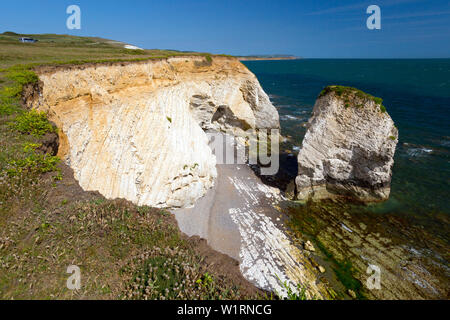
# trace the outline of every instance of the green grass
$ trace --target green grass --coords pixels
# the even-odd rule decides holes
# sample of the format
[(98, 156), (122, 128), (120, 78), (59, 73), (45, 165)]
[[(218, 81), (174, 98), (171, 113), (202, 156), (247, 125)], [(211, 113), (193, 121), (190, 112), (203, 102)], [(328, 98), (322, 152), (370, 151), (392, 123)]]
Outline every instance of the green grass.
[(373, 97), (373, 101), (378, 105), (382, 105), (383, 101), (383, 99), (378, 97)]
[[(207, 53), (152, 49), (146, 50), (136, 50), (124, 49), (125, 43), (116, 42), (105, 39), (89, 37), (81, 37), (65, 35), (46, 34), (40, 35), (24, 35), (0, 34), (0, 68), (7, 68), (15, 65), (24, 63), (37, 65), (44, 64), (81, 64), (89, 62), (96, 63), (126, 61), (142, 61), (156, 59), (163, 59), (174, 56), (203, 56), (208, 61), (212, 61), (213, 55)], [(18, 42), (18, 37), (31, 37), (40, 41), (33, 44), (26, 44)], [(232, 57), (227, 55), (215, 55), (213, 56)]]
[(205, 58), (208, 63), (212, 63), (212, 59), (211, 55), (206, 55)]
[[(9, 177), (19, 177), (25, 174), (35, 177), (40, 174), (51, 172), (57, 172), (57, 179), (60, 179), (60, 173), (57, 167), (59, 160), (57, 157), (37, 152), (36, 149), (40, 147), (39, 138), (49, 132), (56, 132), (56, 128), (49, 122), (45, 113), (33, 110), (27, 111), (22, 108), (20, 102), (21, 93), (25, 85), (35, 83), (39, 80), (34, 72), (30, 70), (28, 66), (22, 65), (18, 65), (2, 70), (3, 74), (4, 80), (0, 89), (0, 117), (4, 125), (0, 126), (2, 134), (5, 138), (0, 153), (0, 169), (7, 173)], [(18, 135), (9, 132), (12, 128)], [(13, 115), (12, 121), (8, 119)], [(29, 139), (27, 136), (33, 136)]]
[(356, 107), (360, 107), (361, 105), (358, 101), (368, 101), (366, 100), (372, 101), (377, 105), (382, 113), (386, 113), (386, 109), (383, 103), (383, 99), (378, 97), (373, 96), (358, 89), (351, 87), (336, 85), (331, 85), (333, 86), (328, 86), (322, 90), (320, 94), (319, 93), (319, 98), (331, 93), (333, 93), (342, 98), (345, 99), (345, 108), (348, 108), (350, 106), (350, 102), (356, 106)]
[(36, 74), (32, 71), (31, 71), (29, 66), (21, 65), (16, 65), (2, 70), (3, 75), (2, 84), (3, 84), (0, 90), (0, 116), (5, 115), (10, 115), (21, 111), (19, 98), (22, 92), (25, 85), (29, 84), (33, 84), (38, 82), (38, 78)]
[(16, 83), (16, 85), (21, 86), (21, 88), (25, 85), (31, 83), (37, 83), (38, 81), (38, 77), (34, 72), (30, 70), (30, 68), (24, 65), (18, 65), (11, 67), (6, 70), (6, 78), (10, 79)]
[(16, 99), (21, 90), (21, 88), (19, 92), (19, 86), (2, 86), (0, 89), (0, 116), (11, 115), (21, 110), (20, 105), (18, 100)]
[(2, 93), (0, 90), (0, 116), (6, 116), (11, 115), (19, 111), (20, 110), (19, 108), (16, 104), (11, 101), (2, 98)]

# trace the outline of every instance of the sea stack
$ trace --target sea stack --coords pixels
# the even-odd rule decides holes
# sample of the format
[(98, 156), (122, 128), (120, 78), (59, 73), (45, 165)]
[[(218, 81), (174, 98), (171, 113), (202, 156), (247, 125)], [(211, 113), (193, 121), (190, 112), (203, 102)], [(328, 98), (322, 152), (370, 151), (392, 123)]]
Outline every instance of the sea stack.
[(374, 97), (354, 88), (339, 86), (329, 86), (322, 91), (315, 104), (298, 157), (299, 170), (296, 179), (297, 199), (301, 200), (343, 197), (365, 202), (377, 202), (389, 199), (394, 154), (398, 140), (398, 130), (382, 103), (382, 99)]

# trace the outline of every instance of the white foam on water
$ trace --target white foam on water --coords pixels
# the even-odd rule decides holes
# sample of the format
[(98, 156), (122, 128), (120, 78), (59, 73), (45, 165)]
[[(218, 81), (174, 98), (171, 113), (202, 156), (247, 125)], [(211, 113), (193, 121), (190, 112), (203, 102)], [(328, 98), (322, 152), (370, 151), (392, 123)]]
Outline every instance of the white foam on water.
[(295, 120), (299, 120), (300, 118), (290, 115), (282, 115), (281, 117), (280, 115), (280, 120), (284, 121)]
[(423, 148), (411, 148), (406, 151), (407, 154), (411, 157), (419, 157), (426, 156), (432, 153), (434, 149), (430, 149), (422, 147)]

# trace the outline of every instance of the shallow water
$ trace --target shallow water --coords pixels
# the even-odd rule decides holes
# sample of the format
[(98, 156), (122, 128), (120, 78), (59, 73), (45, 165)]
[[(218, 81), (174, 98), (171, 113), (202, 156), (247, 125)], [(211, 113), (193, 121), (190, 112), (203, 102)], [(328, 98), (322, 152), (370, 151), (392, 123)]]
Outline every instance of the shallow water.
[(450, 180), (450, 59), (408, 60), (385, 60), (305, 59), (290, 61), (246, 61), (245, 64), (257, 77), (279, 112), (283, 135), (293, 137), (287, 147), (297, 153), (306, 130), (304, 124), (308, 121), (315, 101), (318, 95), (325, 86), (335, 84), (352, 86), (384, 99), (384, 104), (399, 129), (399, 143), (396, 151), (390, 200), (382, 204), (368, 207), (371, 211), (382, 214), (409, 215), (439, 233), (448, 239), (448, 231)]

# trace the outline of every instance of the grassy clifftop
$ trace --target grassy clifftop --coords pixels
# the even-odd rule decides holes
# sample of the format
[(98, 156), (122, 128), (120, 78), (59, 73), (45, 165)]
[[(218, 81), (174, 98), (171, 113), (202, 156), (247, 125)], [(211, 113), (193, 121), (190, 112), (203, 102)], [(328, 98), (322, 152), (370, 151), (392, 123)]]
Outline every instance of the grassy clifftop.
[[(101, 62), (100, 61), (122, 60), (126, 61), (133, 60), (142, 60), (171, 57), (172, 56), (196, 55), (210, 57), (209, 53), (190, 52), (171, 50), (161, 50), (157, 49), (145, 50), (135, 50), (123, 48), (127, 44), (122, 42), (93, 37), (81, 37), (66, 35), (44, 34), (40, 35), (26, 34), (17, 34), (10, 32), (0, 34), (0, 68), (7, 68), (19, 64), (34, 64), (71, 63)], [(21, 43), (18, 39), (22, 37), (30, 37), (39, 41), (35, 43)]]

